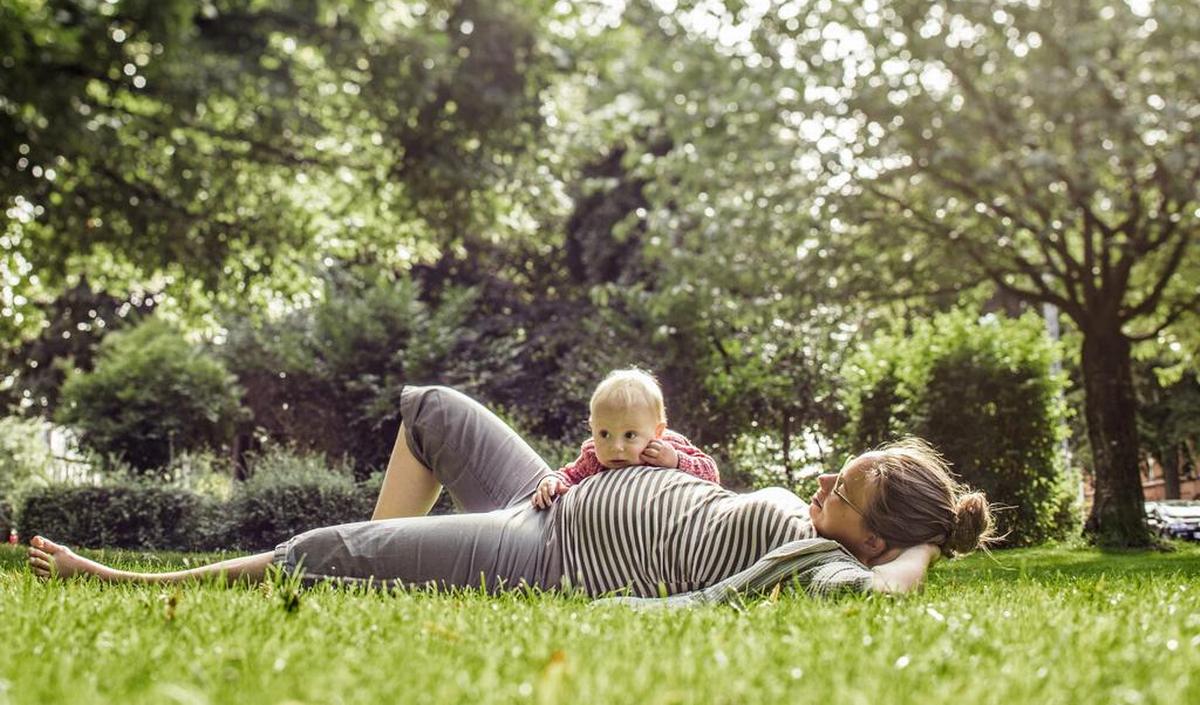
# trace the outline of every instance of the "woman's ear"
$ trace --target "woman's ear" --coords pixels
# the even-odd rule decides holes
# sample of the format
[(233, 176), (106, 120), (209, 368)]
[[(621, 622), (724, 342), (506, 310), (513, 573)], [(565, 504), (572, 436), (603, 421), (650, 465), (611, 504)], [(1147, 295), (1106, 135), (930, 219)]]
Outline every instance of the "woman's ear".
[(897, 558), (903, 551), (899, 548), (892, 548), (887, 550), (870, 563), (868, 567), (872, 567), (888, 563)]
[(886, 541), (882, 539), (879, 535), (871, 532), (863, 542), (864, 552), (869, 559), (864, 562), (869, 566), (874, 566), (889, 562), (897, 557), (900, 553), (901, 549), (888, 546)]

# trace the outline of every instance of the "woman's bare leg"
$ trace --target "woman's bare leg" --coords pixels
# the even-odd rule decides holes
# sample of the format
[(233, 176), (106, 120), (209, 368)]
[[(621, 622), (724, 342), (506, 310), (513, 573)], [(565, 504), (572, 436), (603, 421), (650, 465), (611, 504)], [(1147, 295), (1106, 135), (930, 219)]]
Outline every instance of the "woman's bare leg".
[(229, 584), (244, 578), (252, 583), (263, 581), (267, 567), (273, 563), (273, 551), (232, 559), (187, 570), (162, 573), (141, 573), (118, 570), (79, 556), (69, 549), (37, 535), (31, 541), (28, 553), (31, 570), (42, 579), (56, 576), (64, 578), (87, 573), (109, 582), (172, 583), (186, 582), (213, 576), (222, 576)]
[(391, 454), (372, 519), (377, 520), (426, 515), (433, 506), (441, 490), (441, 485), (430, 470), (415, 457), (408, 445), (404, 424), (402, 422)]

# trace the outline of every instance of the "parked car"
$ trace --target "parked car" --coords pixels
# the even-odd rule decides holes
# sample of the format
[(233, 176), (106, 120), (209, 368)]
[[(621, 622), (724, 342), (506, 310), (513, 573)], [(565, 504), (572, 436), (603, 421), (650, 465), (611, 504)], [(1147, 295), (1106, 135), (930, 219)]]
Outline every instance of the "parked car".
[(1165, 500), (1156, 502), (1146, 502), (1147, 521), (1151, 528), (1166, 537), (1196, 540), (1200, 540), (1200, 501), (1194, 500)]
[(1158, 501), (1145, 501), (1144, 508), (1147, 524), (1153, 533), (1161, 533), (1161, 520), (1156, 510)]

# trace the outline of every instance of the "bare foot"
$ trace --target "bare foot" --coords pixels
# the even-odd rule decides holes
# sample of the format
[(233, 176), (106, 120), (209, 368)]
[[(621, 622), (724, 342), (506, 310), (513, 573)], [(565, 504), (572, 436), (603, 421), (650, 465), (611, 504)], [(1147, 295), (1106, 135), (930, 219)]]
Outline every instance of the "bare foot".
[(93, 574), (105, 578), (111, 569), (76, 554), (68, 548), (57, 544), (40, 536), (35, 536), (31, 541), (28, 553), (31, 569), (40, 578), (45, 579), (55, 576), (65, 578), (80, 574)]

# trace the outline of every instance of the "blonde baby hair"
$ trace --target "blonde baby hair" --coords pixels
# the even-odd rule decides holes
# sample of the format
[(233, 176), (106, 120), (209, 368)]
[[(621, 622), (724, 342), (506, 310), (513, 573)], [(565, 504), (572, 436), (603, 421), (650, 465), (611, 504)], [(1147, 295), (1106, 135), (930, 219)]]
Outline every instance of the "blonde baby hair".
[(650, 372), (636, 368), (621, 369), (610, 372), (594, 391), (590, 401), (590, 408), (593, 412), (599, 405), (644, 406), (653, 410), (659, 422), (664, 424), (667, 420), (663, 395), (657, 380)]

